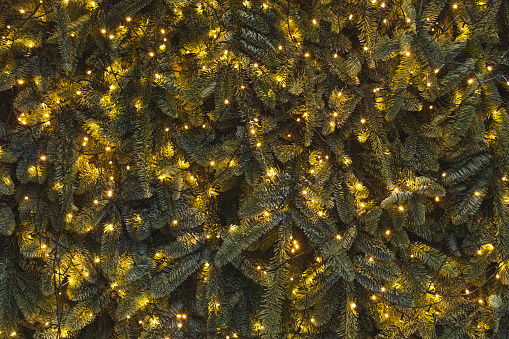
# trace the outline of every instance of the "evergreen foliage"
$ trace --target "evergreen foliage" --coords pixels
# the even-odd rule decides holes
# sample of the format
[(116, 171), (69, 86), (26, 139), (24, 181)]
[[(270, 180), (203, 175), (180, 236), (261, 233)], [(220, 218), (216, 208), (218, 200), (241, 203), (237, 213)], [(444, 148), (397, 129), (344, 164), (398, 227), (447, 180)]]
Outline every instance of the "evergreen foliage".
[(509, 119), (506, 100), (509, 94), (509, 2), (502, 0), (341, 0), (290, 1), (274, 0), (3, 0), (0, 5), (0, 274), (0, 338), (141, 338), (148, 339), (171, 338), (507, 338), (509, 318)]

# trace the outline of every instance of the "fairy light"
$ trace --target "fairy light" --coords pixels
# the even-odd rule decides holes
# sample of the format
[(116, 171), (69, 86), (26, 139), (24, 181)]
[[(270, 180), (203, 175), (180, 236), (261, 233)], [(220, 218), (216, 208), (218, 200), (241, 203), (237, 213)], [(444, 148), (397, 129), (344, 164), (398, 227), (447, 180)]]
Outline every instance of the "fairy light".
[(100, 262), (100, 258), (95, 258), (94, 262), (95, 260), (95, 263), (99, 263)]
[(351, 303), (351, 306), (350, 304), (351, 308), (355, 309), (357, 305), (355, 303)]
[(24, 82), (23, 80), (18, 80), (18, 82), (21, 86)]
[(388, 235), (390, 235), (390, 230), (386, 230), (385, 234)]
[(94, 204), (98, 204), (98, 200), (97, 199), (93, 201)]
[(446, 175), (446, 172), (443, 172), (442, 175), (442, 177), (446, 177), (447, 173)]
[(129, 22), (133, 19), (131, 17), (127, 17), (126, 20), (128, 22)]
[(475, 196), (479, 196), (480, 194), (481, 193), (477, 191), (475, 192), (474, 193)]
[(256, 145), (256, 147), (261, 147), (261, 143), (259, 141)]
[(404, 211), (404, 207), (403, 206), (399, 206), (398, 208), (400, 211)]
[(409, 57), (411, 53), (408, 51), (404, 54), (408, 57)]
[(440, 200), (440, 199), (437, 195), (435, 198), (436, 203), (437, 202), (441, 201)]
[(114, 35), (109, 35), (109, 39), (111, 40), (114, 39)]
[(151, 51), (149, 54), (150, 57), (153, 57), (154, 55), (153, 51), (152, 53)]
[(408, 17), (406, 20), (407, 23), (410, 23), (411, 21), (410, 17), (409, 19)]
[(224, 102), (225, 105), (228, 105), (229, 104), (229, 100), (227, 99), (225, 99)]
[(111, 197), (113, 193), (110, 189), (108, 192), (107, 190), (107, 196), (110, 197)]
[(487, 70), (490, 71), (492, 71), (492, 67), (491, 66), (487, 66)]
[(24, 8), (23, 10), (22, 8), (20, 11), (21, 14), (24, 14), (25, 12)]
[(453, 8), (456, 9), (458, 8), (458, 5), (457, 4), (453, 4)]
[(214, 166), (215, 162), (213, 161), (211, 161), (210, 164), (212, 166)]
[(471, 84), (475, 81), (473, 79), (469, 79), (468, 82), (468, 84)]

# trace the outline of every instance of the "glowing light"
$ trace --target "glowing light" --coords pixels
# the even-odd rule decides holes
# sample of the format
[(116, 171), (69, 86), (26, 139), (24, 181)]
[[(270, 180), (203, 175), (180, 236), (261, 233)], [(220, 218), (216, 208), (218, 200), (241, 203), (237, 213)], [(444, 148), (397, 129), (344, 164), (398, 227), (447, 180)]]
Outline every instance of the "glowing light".
[(440, 200), (440, 199), (437, 195), (435, 198), (436, 203), (437, 202), (441, 201)]
[(406, 20), (407, 23), (410, 23), (411, 21), (410, 17), (409, 19), (408, 17)]
[(213, 161), (211, 161), (210, 164), (212, 166), (214, 166), (215, 162)]
[(468, 82), (470, 84), (471, 84), (475, 81), (473, 79), (469, 79)]
[(102, 34), (105, 34), (106, 32), (105, 28), (104, 30), (103, 28), (101, 31)]
[(261, 143), (258, 142), (256, 145), (256, 147), (261, 147)]
[(24, 8), (23, 10), (22, 8), (20, 11), (21, 14), (24, 14), (25, 12)]
[(457, 4), (453, 4), (453, 8), (456, 9), (458, 8), (458, 5)]
[(427, 87), (431, 87), (431, 83), (428, 82), (427, 85)]
[(369, 47), (367, 46), (365, 46), (363, 47), (364, 51), (368, 51), (369, 49)]
[(390, 230), (386, 230), (385, 234), (388, 235), (390, 235)]
[(131, 17), (127, 17), (126, 20), (126, 21), (130, 22), (132, 20)]
[(480, 194), (481, 193), (476, 191), (474, 194), (475, 196), (479, 196)]
[(411, 53), (408, 51), (404, 54), (408, 57), (409, 57)]
[(110, 197), (111, 197), (113, 192), (110, 190), (108, 191), (107, 192), (107, 196)]
[(317, 20), (315, 19), (313, 19), (312, 22), (315, 26), (317, 24)]
[(404, 211), (404, 207), (403, 206), (399, 206), (398, 208), (400, 211)]
[(153, 57), (154, 55), (153, 51), (152, 53), (151, 51), (149, 54), (150, 57)]
[(488, 66), (487, 69), (488, 71), (492, 71), (492, 67), (490, 66)]
[(225, 99), (224, 102), (225, 105), (228, 105), (229, 104), (229, 100), (227, 99)]
[(351, 308), (356, 308), (357, 305), (355, 303), (351, 303), (350, 307), (351, 305)]
[(283, 49), (283, 46), (281, 45), (279, 45), (278, 49), (281, 50)]
[(309, 53), (305, 53), (304, 55), (305, 57), (309, 57), (311, 55)]
[(95, 263), (99, 263), (100, 261), (100, 259), (99, 258), (95, 258), (94, 262), (95, 260)]
[(71, 213), (70, 213), (66, 216), (70, 219), (72, 219), (72, 217), (73, 217)]
[(442, 177), (446, 177), (446, 172), (443, 172), (442, 175)]

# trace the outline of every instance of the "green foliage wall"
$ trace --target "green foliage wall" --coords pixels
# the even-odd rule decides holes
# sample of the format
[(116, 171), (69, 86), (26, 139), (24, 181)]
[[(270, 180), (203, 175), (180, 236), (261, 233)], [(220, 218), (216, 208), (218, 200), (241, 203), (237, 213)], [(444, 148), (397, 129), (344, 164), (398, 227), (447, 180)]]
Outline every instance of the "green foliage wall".
[(0, 8), (0, 338), (442, 338), (507, 338), (509, 315), (509, 195), (506, 176), (509, 168), (509, 117), (506, 109), (509, 90), (509, 2), (502, 0), (337, 0), (219, 0), (2, 0)]

